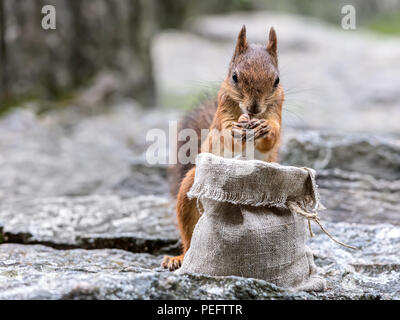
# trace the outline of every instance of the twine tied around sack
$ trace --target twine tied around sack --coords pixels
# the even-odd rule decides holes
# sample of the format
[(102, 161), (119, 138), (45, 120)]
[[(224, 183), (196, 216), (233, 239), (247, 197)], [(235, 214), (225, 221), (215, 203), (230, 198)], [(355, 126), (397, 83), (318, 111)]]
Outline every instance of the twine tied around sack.
[(332, 240), (340, 245), (341, 245), (348, 248), (356, 250), (357, 248), (346, 244), (339, 241), (334, 238), (322, 225), (319, 217), (318, 212), (307, 212), (300, 207), (297, 203), (291, 201), (287, 203), (288, 208), (292, 211), (308, 220), (308, 225), (310, 233), (310, 236), (313, 237), (314, 235), (312, 231), (311, 225), (311, 221), (312, 221), (316, 222), (324, 233)]

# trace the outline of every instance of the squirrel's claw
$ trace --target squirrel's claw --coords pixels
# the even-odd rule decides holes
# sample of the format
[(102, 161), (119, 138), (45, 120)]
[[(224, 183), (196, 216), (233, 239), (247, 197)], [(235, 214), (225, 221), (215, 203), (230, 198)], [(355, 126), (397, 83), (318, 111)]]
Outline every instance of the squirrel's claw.
[(258, 119), (253, 119), (249, 121), (247, 127), (249, 129), (254, 129), (263, 123), (262, 122), (262, 121)]
[(167, 269), (170, 271), (174, 271), (180, 268), (182, 264), (183, 260), (183, 255), (174, 257), (166, 256), (165, 256), (161, 265), (162, 268)]
[(258, 128), (255, 133), (254, 138), (255, 139), (264, 138), (270, 132), (271, 128), (266, 122), (263, 122)]
[(253, 129), (260, 125), (263, 122), (259, 119), (252, 119), (247, 121), (239, 119), (239, 122), (233, 122), (233, 126), (234, 126), (247, 129)]
[(260, 138), (264, 138), (270, 131), (270, 127), (266, 121), (262, 119), (252, 119), (247, 122), (242, 121), (242, 122), (232, 122), (232, 128), (231, 132), (233, 137), (242, 140), (246, 140), (250, 141), (259, 139)]

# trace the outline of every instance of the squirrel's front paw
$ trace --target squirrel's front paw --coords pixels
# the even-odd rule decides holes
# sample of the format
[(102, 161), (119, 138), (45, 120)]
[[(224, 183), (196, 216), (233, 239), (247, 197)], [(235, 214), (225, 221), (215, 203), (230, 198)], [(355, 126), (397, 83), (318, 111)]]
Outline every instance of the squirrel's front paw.
[(174, 271), (180, 268), (182, 264), (184, 255), (179, 255), (181, 256), (170, 257), (172, 256), (165, 256), (161, 265), (162, 268), (167, 269), (170, 271)]
[(271, 130), (271, 128), (268, 123), (265, 119), (260, 119), (262, 120), (258, 120), (256, 125), (254, 128), (254, 140), (256, 140), (262, 138), (266, 138), (270, 132)]
[(267, 121), (263, 119), (252, 119), (248, 121), (241, 121), (232, 123), (232, 134), (234, 138), (238, 138), (242, 140), (255, 140), (266, 137), (270, 131), (270, 127)]

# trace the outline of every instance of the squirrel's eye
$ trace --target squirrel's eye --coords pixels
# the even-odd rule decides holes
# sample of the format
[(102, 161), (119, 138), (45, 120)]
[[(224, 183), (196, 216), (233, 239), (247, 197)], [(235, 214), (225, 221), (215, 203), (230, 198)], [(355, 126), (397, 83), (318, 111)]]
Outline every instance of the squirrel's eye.
[(236, 83), (238, 82), (238, 77), (236, 72), (234, 72), (232, 76), (232, 80)]
[(273, 88), (277, 88), (280, 82), (280, 78), (278, 76), (275, 81), (273, 86), (275, 87)]

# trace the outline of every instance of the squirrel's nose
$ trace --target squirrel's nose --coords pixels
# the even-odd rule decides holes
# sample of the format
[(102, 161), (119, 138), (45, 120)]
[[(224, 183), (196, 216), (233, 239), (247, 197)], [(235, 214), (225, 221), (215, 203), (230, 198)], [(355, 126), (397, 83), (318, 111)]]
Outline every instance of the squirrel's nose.
[(252, 103), (247, 109), (250, 114), (258, 114), (259, 112), (259, 106), (257, 102), (255, 101), (252, 102)]

